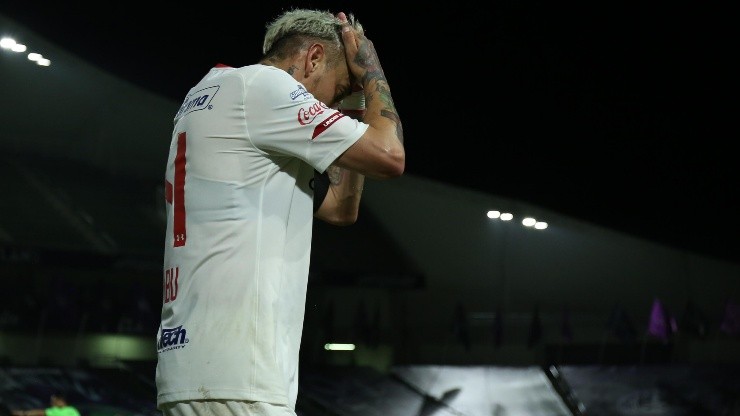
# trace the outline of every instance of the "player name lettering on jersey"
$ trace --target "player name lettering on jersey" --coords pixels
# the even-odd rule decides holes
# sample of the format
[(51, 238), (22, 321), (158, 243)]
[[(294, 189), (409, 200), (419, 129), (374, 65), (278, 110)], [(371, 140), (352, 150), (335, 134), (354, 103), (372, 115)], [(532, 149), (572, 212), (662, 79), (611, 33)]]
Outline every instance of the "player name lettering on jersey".
[(179, 286), (179, 267), (169, 268), (170, 269), (165, 270), (163, 286), (163, 291), (164, 297), (163, 302), (168, 303), (175, 300), (177, 297)]
[(320, 102), (316, 102), (308, 107), (301, 107), (298, 111), (298, 120), (301, 125), (307, 125), (312, 123), (318, 116), (322, 114), (329, 109), (326, 105)]
[(181, 325), (175, 328), (161, 328), (160, 338), (157, 346), (158, 352), (162, 352), (179, 348), (183, 348), (189, 341), (186, 336), (186, 331)]
[(175, 117), (176, 120), (194, 111), (202, 110), (209, 107), (210, 104), (220, 87), (217, 85), (196, 91), (186, 97)]

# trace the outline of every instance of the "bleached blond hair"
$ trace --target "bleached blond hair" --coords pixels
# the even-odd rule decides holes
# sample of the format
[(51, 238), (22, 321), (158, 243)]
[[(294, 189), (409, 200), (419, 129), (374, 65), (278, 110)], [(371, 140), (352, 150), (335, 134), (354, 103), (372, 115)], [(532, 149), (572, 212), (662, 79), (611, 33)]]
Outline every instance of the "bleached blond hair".
[[(341, 34), (342, 23), (335, 15), (328, 11), (320, 10), (295, 8), (284, 12), (278, 16), (266, 26), (267, 30), (264, 38), (263, 49), (264, 58), (284, 59), (296, 53), (309, 42), (320, 41), (330, 48), (335, 59), (339, 59), (339, 52), (343, 50), (343, 45)], [(361, 33), (365, 33), (362, 26), (350, 12), (346, 17), (350, 25)]]

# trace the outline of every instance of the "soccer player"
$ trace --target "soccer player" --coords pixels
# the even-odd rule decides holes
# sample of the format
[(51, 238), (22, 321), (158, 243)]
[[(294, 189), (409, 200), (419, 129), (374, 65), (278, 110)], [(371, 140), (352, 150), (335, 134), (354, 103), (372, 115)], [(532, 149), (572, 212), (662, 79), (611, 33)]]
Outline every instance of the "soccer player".
[(308, 278), (313, 218), (344, 226), (356, 222), (365, 177), (382, 180), (401, 176), (405, 166), (402, 126), (375, 48), (353, 15), (306, 9), (289, 9), (267, 25), (261, 62), (238, 68), (218, 65), (190, 90), (175, 117), (166, 173), (167, 228), (165, 241), (161, 322), (157, 337), (158, 361), (156, 372), (157, 404), (166, 416), (223, 415), (295, 415), (298, 386), (298, 362)]

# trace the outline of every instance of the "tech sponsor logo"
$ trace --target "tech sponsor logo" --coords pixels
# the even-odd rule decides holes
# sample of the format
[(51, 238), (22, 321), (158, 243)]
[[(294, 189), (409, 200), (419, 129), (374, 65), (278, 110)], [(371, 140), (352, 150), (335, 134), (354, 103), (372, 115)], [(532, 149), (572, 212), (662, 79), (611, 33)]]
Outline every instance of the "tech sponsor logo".
[(174, 328), (161, 328), (157, 345), (157, 351), (160, 353), (172, 350), (184, 348), (189, 341), (186, 329), (181, 325)]
[(299, 84), (297, 87), (297, 89), (291, 92), (290, 95), (291, 100), (295, 101), (296, 99), (300, 98), (303, 100), (305, 100), (313, 97), (312, 94), (307, 91), (304, 86)]
[(212, 108), (211, 103), (216, 94), (221, 87), (217, 85), (196, 91), (186, 97), (175, 117), (176, 120), (192, 112)]

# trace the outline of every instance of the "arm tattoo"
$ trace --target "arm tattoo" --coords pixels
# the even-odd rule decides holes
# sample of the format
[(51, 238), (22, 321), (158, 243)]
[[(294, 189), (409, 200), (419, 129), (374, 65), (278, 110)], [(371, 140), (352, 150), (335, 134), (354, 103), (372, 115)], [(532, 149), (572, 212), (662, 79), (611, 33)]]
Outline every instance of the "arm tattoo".
[(388, 84), (381, 66), (377, 58), (377, 54), (371, 41), (367, 40), (361, 43), (355, 62), (367, 70), (362, 79), (363, 84), (367, 84), (371, 80), (375, 80), (375, 91), (369, 91), (365, 93), (368, 100), (376, 99), (380, 99), (383, 105), (380, 112), (381, 115), (393, 121), (396, 126), (396, 134), (399, 140), (403, 143), (403, 129), (392, 98)]
[[(384, 78), (377, 77), (376, 82), (376, 91), (366, 95), (368, 101), (375, 99), (380, 99), (383, 104), (383, 107), (380, 112), (381, 116), (385, 117), (393, 121), (396, 126), (396, 135), (400, 142), (404, 143), (403, 131), (400, 118), (397, 113), (390, 91)], [(368, 71), (367, 76), (371, 75)]]
[(382, 110), (381, 115), (385, 117), (394, 121), (396, 125), (396, 136), (402, 144), (404, 141), (402, 125), (400, 119), (396, 113), (388, 110)]
[(327, 168), (327, 172), (329, 179), (330, 183), (333, 185), (338, 185), (341, 181), (341, 170), (339, 167), (331, 165)]

